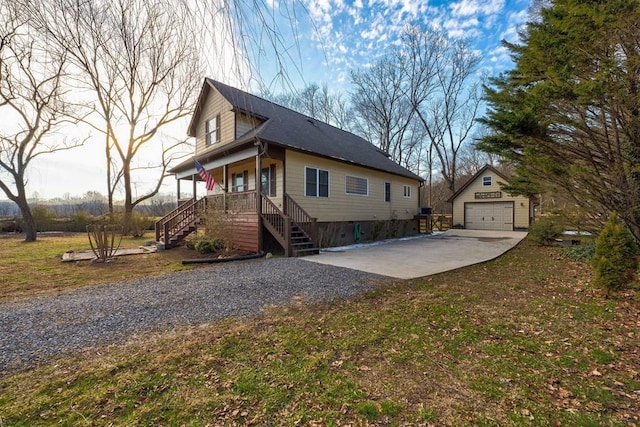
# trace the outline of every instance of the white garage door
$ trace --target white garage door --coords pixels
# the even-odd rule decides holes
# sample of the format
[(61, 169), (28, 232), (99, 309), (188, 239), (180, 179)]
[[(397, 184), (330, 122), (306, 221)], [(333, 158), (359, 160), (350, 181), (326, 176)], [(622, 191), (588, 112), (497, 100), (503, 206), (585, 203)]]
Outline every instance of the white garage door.
[(484, 230), (504, 230), (513, 231), (513, 202), (494, 202), (476, 203), (465, 203), (465, 228), (469, 229)]

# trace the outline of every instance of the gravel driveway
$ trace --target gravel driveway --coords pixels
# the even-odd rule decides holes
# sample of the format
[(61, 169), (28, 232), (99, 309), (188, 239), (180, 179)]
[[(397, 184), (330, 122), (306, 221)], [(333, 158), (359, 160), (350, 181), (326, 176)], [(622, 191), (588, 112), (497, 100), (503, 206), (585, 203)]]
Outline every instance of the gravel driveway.
[(388, 278), (350, 269), (312, 263), (293, 258), (276, 258), (232, 263), (216, 264), (206, 268), (170, 274), (165, 276), (91, 287), (44, 297), (0, 303), (0, 375), (44, 363), (58, 356), (67, 355), (89, 346), (123, 343), (134, 334), (169, 329), (182, 325), (194, 325), (228, 317), (258, 315), (266, 305), (285, 304), (295, 297), (301, 297), (312, 302), (325, 301), (338, 298), (347, 298), (375, 288)]

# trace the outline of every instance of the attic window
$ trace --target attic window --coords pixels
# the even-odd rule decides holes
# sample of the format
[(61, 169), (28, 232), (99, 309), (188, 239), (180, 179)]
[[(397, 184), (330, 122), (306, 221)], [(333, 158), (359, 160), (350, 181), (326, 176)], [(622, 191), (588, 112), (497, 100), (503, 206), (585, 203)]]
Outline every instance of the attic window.
[(482, 185), (485, 186), (491, 186), (492, 184), (492, 176), (488, 175), (490, 176), (483, 176), (482, 179)]
[(205, 122), (206, 142), (207, 146), (220, 142), (220, 116), (219, 114)]

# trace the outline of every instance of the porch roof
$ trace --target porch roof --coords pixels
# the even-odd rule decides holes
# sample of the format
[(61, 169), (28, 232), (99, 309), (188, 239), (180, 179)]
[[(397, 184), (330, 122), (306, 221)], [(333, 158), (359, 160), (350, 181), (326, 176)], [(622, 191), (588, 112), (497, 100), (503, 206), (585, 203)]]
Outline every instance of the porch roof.
[[(215, 89), (232, 104), (234, 110), (265, 120), (262, 124), (230, 143), (198, 154), (197, 159), (202, 160), (217, 158), (259, 140), (271, 144), (356, 165), (374, 169), (422, 181), (422, 178), (391, 160), (385, 153), (363, 138), (282, 106), (206, 77), (196, 109), (189, 128), (189, 135), (194, 137), (196, 124), (202, 111), (201, 107), (211, 89)], [(170, 173), (177, 173), (193, 168), (193, 158), (171, 169)]]

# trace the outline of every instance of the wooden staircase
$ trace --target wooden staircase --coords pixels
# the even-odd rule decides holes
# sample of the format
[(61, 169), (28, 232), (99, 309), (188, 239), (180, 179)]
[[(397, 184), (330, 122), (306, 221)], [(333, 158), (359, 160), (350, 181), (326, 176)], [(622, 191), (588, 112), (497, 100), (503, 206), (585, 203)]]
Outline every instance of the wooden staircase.
[[(284, 203), (285, 211), (280, 210), (268, 197), (262, 194), (262, 202), (260, 216), (262, 224), (274, 237), (283, 248), (287, 257), (300, 256), (320, 253), (317, 244), (317, 219), (313, 218), (288, 195), (284, 194)], [(201, 221), (200, 217), (207, 207), (207, 196), (197, 200), (192, 200), (182, 204), (155, 224), (156, 242), (163, 244), (165, 249), (170, 249), (191, 233), (196, 230)], [(217, 207), (214, 200), (211, 204), (211, 209)], [(252, 210), (255, 216), (255, 203)]]
[(262, 206), (261, 217), (265, 228), (269, 231), (285, 250), (285, 256), (301, 256), (320, 253), (317, 245), (317, 220), (309, 216), (292, 198), (285, 194), (284, 199), (285, 212), (281, 211), (270, 199), (263, 194), (262, 197)]
[(155, 223), (155, 230), (156, 242), (163, 244), (165, 249), (169, 249), (182, 240), (192, 232), (196, 230), (198, 225), (201, 221), (200, 215), (206, 208), (206, 196), (198, 200), (194, 200), (181, 204), (175, 209), (160, 220)]
[(293, 256), (301, 256), (314, 254), (318, 254), (319, 250), (314, 243), (310, 237), (300, 228), (296, 224), (292, 224), (290, 236), (290, 239)]

